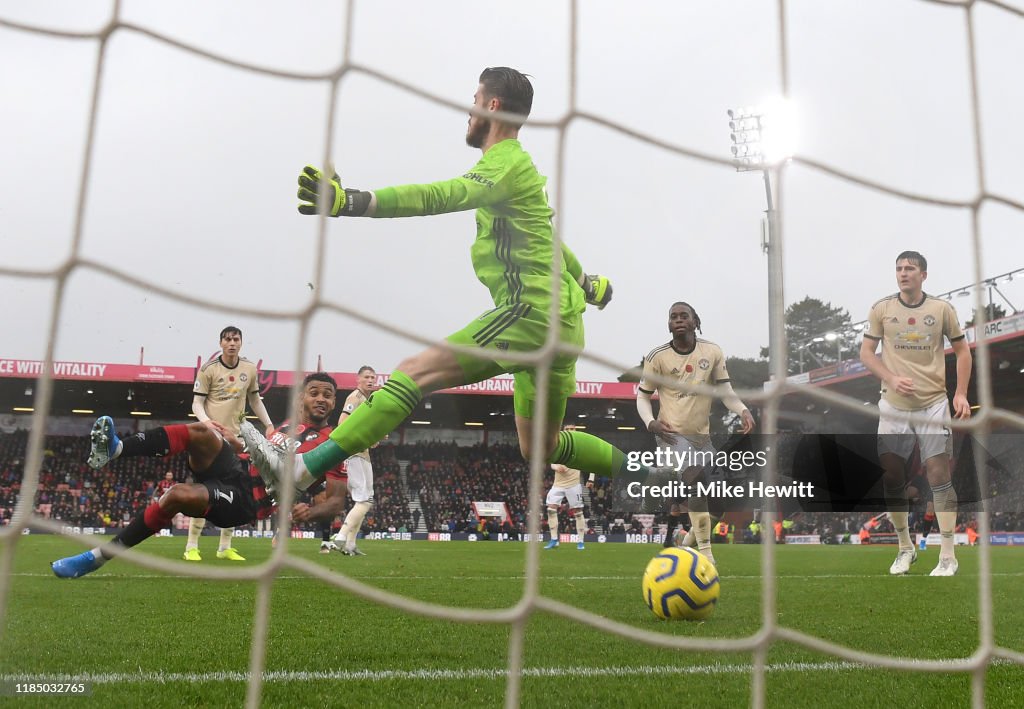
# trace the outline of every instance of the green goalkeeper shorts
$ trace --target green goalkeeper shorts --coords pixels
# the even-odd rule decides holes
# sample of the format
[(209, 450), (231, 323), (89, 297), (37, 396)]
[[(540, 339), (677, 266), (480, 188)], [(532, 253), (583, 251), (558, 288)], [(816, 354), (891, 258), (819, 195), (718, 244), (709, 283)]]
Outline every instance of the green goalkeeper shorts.
[[(487, 311), (461, 330), (445, 338), (449, 343), (486, 349), (479, 357), (456, 352), (456, 357), (465, 375), (465, 382), (473, 383), (506, 373), (514, 374), (514, 408), (516, 415), (532, 419), (537, 392), (535, 371), (531, 365), (502, 359), (502, 352), (529, 352), (539, 349), (544, 343), (548, 329), (547, 312), (541, 313), (533, 306), (521, 303), (515, 305), (503, 306)], [(576, 392), (576, 355), (559, 353), (552, 362), (548, 390), (547, 420), (561, 422), (565, 415), (566, 400)], [(578, 313), (562, 321), (560, 334), (563, 342), (581, 348), (585, 345), (582, 315)]]

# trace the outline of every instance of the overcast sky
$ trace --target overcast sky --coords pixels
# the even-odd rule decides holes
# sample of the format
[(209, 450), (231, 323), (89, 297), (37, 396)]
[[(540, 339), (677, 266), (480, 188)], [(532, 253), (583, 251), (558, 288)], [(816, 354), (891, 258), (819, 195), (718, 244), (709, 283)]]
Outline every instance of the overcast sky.
[[(471, 213), (407, 220), (331, 220), (322, 264), (317, 257), (318, 220), (296, 214), (295, 179), (302, 166), (324, 156), (329, 83), (276, 78), (210, 61), (130, 29), (120, 28), (107, 41), (81, 242), (73, 253), (74, 218), (100, 43), (98, 39), (62, 39), (0, 27), (0, 247), (0, 290), (6, 301), (0, 320), (0, 357), (43, 358), (57, 279), (16, 276), (59, 269), (75, 256), (223, 309), (187, 305), (78, 263), (69, 273), (58, 311), (57, 359), (135, 363), (143, 346), (146, 364), (189, 365), (216, 350), (219, 328), (232, 322), (245, 330), (244, 354), (272, 369), (310, 368), (320, 353), (328, 370), (352, 371), (366, 362), (385, 372), (421, 346), (332, 312), (315, 314), (303, 361), (298, 361), (298, 321), (240, 315), (239, 306), (286, 314), (307, 307), (315, 295), (426, 337), (441, 338), (491, 306), (487, 291), (474, 279), (468, 254), (475, 230)], [(611, 307), (586, 315), (588, 348), (628, 367), (666, 339), (667, 307), (676, 299), (692, 302), (704, 321), (704, 335), (733, 356), (753, 357), (767, 341), (766, 261), (759, 244), (764, 192), (760, 178), (660, 149), (579, 118), (567, 127), (561, 231), (588, 271), (611, 276), (616, 293)], [(970, 98), (966, 11), (917, 0), (791, 0), (787, 2), (790, 93), (801, 119), (797, 154), (903, 191), (967, 201), (979, 192)], [(578, 14), (576, 108), (676, 146), (728, 158), (727, 107), (762, 102), (782, 91), (776, 3), (765, 0), (625, 2), (585, 0)], [(855, 321), (864, 318), (872, 301), (895, 290), (893, 259), (903, 249), (920, 249), (930, 260), (927, 290), (936, 294), (974, 281), (970, 211), (924, 205), (878, 193), (795, 163), (786, 171), (784, 213), (786, 303), (813, 296), (848, 309)], [(569, 3), (544, 0), (498, 3), (438, 0), (427, 3), (375, 0), (355, 6), (351, 60), (464, 107), (470, 105), (482, 67), (508, 64), (532, 75), (536, 92), (533, 118), (550, 121), (565, 116), (571, 101)], [(480, 157), (464, 144), (465, 110), (440, 106), (364, 74), (351, 73), (341, 82), (332, 155), (345, 184), (364, 189), (455, 177)], [(340, 64), (345, 36), (345, 4), (248, 2), (122, 2), (122, 20), (212, 53), (256, 66), (312, 74)], [(986, 188), (1022, 203), (1024, 18), (984, 4), (974, 5)], [(1024, 266), (1024, 213), (989, 202), (980, 212), (982, 271), (986, 278)], [(78, 0), (33, 3), (2, 1), (0, 19), (44, 28), (91, 32), (107, 23), (112, 3)], [(520, 136), (557, 198), (557, 130), (528, 125)], [(619, 373), (583, 360), (580, 379), (609, 379)], [(1020, 308), (1024, 308), (1024, 287), (1019, 280), (999, 287)], [(954, 299), (964, 321), (970, 316), (970, 299)]]

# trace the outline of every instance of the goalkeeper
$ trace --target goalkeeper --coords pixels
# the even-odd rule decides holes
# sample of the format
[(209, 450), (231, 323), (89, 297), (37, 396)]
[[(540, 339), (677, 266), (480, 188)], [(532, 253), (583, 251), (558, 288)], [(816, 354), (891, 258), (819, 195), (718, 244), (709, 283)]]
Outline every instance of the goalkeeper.
[[(533, 88), (526, 75), (507, 67), (486, 68), (480, 76), (466, 135), (466, 144), (483, 152), (483, 157), (461, 177), (435, 183), (384, 188), (372, 192), (345, 188), (337, 177), (307, 166), (299, 177), (299, 213), (316, 216), (321, 210), (331, 217), (413, 217), (476, 209), (476, 237), (469, 251), (477, 277), (489, 290), (495, 306), (446, 339), (451, 344), (483, 348), (486, 354), (471, 356), (434, 346), (401, 362), (388, 381), (333, 432), (327, 442), (296, 458), (295, 477), (300, 488), (354, 453), (365, 450), (396, 428), (427, 395), (437, 390), (472, 383), (506, 373), (514, 374), (514, 406), (521, 453), (527, 458), (538, 446), (548, 462), (609, 476), (625, 471), (625, 454), (605, 441), (580, 431), (560, 431), (568, 397), (575, 393), (576, 353), (557, 353), (549, 377), (545, 430), (541, 441), (532, 441), (531, 420), (536, 414), (536, 376), (532, 366), (504, 358), (506, 352), (530, 352), (543, 346), (548, 329), (552, 297), (556, 299), (561, 341), (580, 348), (585, 344), (582, 317), (586, 302), (603, 309), (612, 298), (612, 288), (606, 277), (586, 275), (573, 253), (564, 246), (556, 264), (560, 271), (560, 288), (552, 290), (553, 241), (552, 210), (545, 195), (545, 180), (517, 139), (520, 127), (532, 108)], [(256, 465), (275, 478), (285, 467), (281, 452), (268, 445), (254, 427), (243, 425), (242, 433)]]

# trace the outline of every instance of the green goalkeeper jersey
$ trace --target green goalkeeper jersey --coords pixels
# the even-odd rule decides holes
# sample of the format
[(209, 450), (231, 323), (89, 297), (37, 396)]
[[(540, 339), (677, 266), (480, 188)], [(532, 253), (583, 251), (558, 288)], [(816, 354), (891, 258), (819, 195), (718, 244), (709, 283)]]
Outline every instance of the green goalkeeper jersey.
[[(545, 315), (549, 310), (552, 290), (551, 275), (553, 240), (552, 211), (545, 192), (546, 178), (540, 174), (518, 140), (508, 139), (493, 145), (472, 169), (459, 178), (427, 184), (397, 186), (376, 190), (376, 217), (402, 217), (430, 215), (476, 209), (477, 236), (471, 248), (471, 258), (477, 277), (490, 291), (494, 304), (499, 307), (524, 303), (531, 305)], [(577, 281), (583, 270), (572, 252), (563, 247), (563, 257), (557, 262), (561, 272), (560, 313), (563, 318), (571, 317), (585, 310), (584, 293)]]

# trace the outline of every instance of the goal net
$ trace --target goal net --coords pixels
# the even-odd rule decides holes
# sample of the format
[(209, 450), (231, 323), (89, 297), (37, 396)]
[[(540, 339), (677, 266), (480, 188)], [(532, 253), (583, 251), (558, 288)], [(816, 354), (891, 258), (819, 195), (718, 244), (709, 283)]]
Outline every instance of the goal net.
[[(507, 63), (533, 75), (538, 98), (523, 139), (549, 181), (557, 228), (588, 268), (612, 274), (616, 301), (605, 322), (591, 314), (580, 369), (595, 379), (615, 377), (662, 337), (666, 307), (675, 300), (697, 301), (708, 332), (720, 333), (726, 353), (750, 353), (768, 337), (764, 258), (756, 243), (756, 220), (764, 199), (760, 180), (734, 173), (725, 108), (774, 94), (805, 100), (804, 146), (770, 170), (778, 208), (776, 247), (787, 294), (809, 291), (864, 308), (861, 289), (880, 296), (892, 290), (890, 262), (902, 248), (921, 248), (932, 261), (933, 282), (977, 284), (971, 306), (983, 314), (985, 279), (1019, 266), (1024, 197), (1016, 171), (1024, 93), (1010, 68), (1024, 62), (1024, 8), (1008, 1), (859, 2), (731, 2), (711, 9), (695, 3), (529, 2), (499, 6), (450, 0), (426, 4), (352, 1), (283, 7), (270, 3), (58, 3), (61, 13), (7, 3), (0, 10), (6, 103), (0, 203), (5, 222), (0, 280), (10, 295), (4, 321), (10, 353), (42, 359), (19, 501), (0, 537), (0, 617), (6, 617), (12, 594), (14, 557), (25, 528), (60, 532), (61, 525), (33, 514), (55, 386), (50, 365), (68, 352), (94, 351), (96, 360), (123, 361), (125, 346), (147, 341), (150, 360), (181, 361), (200, 337), (241, 316), (256, 324), (247, 346), (262, 353), (276, 346), (282, 369), (312, 370), (314, 353), (337, 348), (337, 368), (355, 372), (367, 352), (414, 352), (469, 320), (465, 250), (473, 225), (468, 215), (344, 224), (295, 216), (294, 179), (304, 162), (334, 163), (345, 180), (365, 189), (461, 174), (470, 160), (458, 133), (482, 67)], [(835, 657), (844, 666), (969, 675), (973, 706), (985, 705), (986, 674), (996, 662), (1024, 664), (1024, 653), (996, 642), (988, 513), (978, 518), (978, 641), (967, 656), (918, 661), (860, 649), (788, 626), (778, 614), (777, 549), (770, 542), (761, 548), (760, 627), (742, 638), (653, 632), (544, 595), (538, 544), (527, 544), (520, 600), (501, 610), (455, 607), (390, 592), (288, 553), (287, 543), (265, 563), (227, 570), (189, 566), (133, 551), (118, 560), (161, 572), (257, 582), (246, 705), (256, 707), (263, 697), (271, 592), (282, 571), (296, 571), (398, 612), (459, 622), (510, 626), (505, 704), (523, 702), (523, 678), (543, 673), (525, 662), (527, 623), (540, 611), (652, 647), (750, 657), (751, 706), (766, 706), (770, 650), (783, 642)], [(863, 417), (865, 402), (786, 380), (786, 361), (776, 358), (767, 388), (737, 392), (762, 410), (761, 431), (775, 434), (784, 398), (793, 393)], [(960, 429), (985, 440), (993, 429), (1024, 431), (1024, 418), (998, 406), (988, 341), (980, 336), (974, 353), (978, 410)], [(546, 461), (531, 458), (530, 535), (538, 533)], [(544, 381), (559, 350), (557, 331), (543, 349), (525, 356)], [(771, 335), (785, 353), (784, 299), (778, 300)], [(986, 490), (985, 464), (978, 458), (979, 489)], [(539, 390), (536, 410), (545, 411), (546, 392)]]

